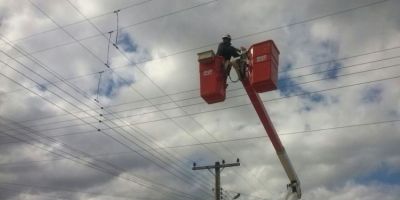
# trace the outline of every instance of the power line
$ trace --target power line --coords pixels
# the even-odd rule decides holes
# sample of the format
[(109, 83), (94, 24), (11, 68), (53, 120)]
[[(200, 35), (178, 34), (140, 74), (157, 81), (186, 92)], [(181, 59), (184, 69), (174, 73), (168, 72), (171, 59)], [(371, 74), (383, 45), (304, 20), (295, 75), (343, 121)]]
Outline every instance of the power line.
[[(112, 136), (108, 134), (104, 133), (105, 135), (109, 137), (115, 141), (137, 153), (142, 157), (150, 161), (151, 160), (130, 147), (120, 141)], [(156, 165), (180, 179), (185, 182), (186, 181), (184, 178), (183, 180), (181, 176), (178, 176), (170, 170), (162, 166), (156, 162), (154, 162)], [(165, 164), (168, 165), (165, 161), (161, 159), (156, 156), (151, 152), (147, 152), (151, 155), (159, 160), (160, 162)], [(138, 145), (136, 142), (119, 133), (122, 137), (131, 142), (137, 145)], [(60, 88), (59, 89), (61, 90), (68, 94), (69, 93), (65, 91)], [(138, 140), (140, 141), (147, 145), (146, 143), (139, 139)], [(42, 77), (44, 79), (46, 79), (39, 74), (37, 74), (37, 75)], [(64, 98), (64, 102), (65, 101), (71, 104), (71, 103), (67, 101)], [(40, 65), (42, 65), (36, 61), (33, 62), (35, 62)], [(20, 64), (24, 66), (22, 63), (18, 63)], [(108, 127), (112, 129), (112, 127), (108, 126)], [(29, 79), (32, 81), (35, 81), (31, 79)], [(63, 98), (59, 96), (62, 100)], [(114, 131), (118, 133), (118, 131), (115, 131), (114, 129)], [(3, 53), (4, 53), (7, 55), (4, 51)], [(36, 72), (31, 71), (34, 73)], [(80, 100), (75, 99), (78, 101)], [(89, 115), (91, 114), (86, 113)], [(102, 133), (104, 132), (99, 131)], [(16, 62), (18, 62), (17, 59)], [(13, 68), (10, 66), (9, 66), (9, 67)], [(38, 84), (37, 81), (36, 84)], [(87, 123), (86, 120), (85, 123)], [(51, 73), (50, 70), (49, 72)], [(82, 120), (81, 117), (80, 119)], [(122, 130), (125, 131), (127, 130)], [(127, 133), (129, 134), (128, 131)], [(140, 144), (139, 146), (141, 147)], [(90, 125), (89, 123), (88, 125)], [(98, 130), (100, 130), (99, 128)], [(157, 153), (159, 153), (158, 151)]]
[[(261, 31), (239, 36), (235, 38), (233, 38), (233, 40), (237, 39), (241, 39), (253, 36), (260, 34), (277, 30), (293, 26), (310, 22), (337, 15), (368, 7), (372, 6), (386, 2), (391, 0), (385, 0), (381, 1), (371, 3), (339, 11), (324, 15), (311, 18), (302, 20), (294, 23), (291, 23), (268, 29)], [(217, 45), (218, 43), (219, 42), (215, 43), (210, 43), (206, 45), (196, 47), (188, 49), (178, 51), (174, 53), (163, 56), (156, 59), (150, 59), (135, 63), (137, 64), (141, 64), (153, 61), (162, 59), (176, 55), (204, 48)], [(75, 43), (75, 41), (73, 42), (68, 42), (63, 44), (48, 48), (37, 51), (30, 52), (29, 54), (33, 54), (38, 53), (45, 51), (46, 51), (63, 46), (69, 45)], [(103, 33), (101, 34), (97, 34), (94, 36), (90, 36), (86, 38), (79, 39), (78, 41), (80, 41), (88, 39), (102, 35)], [(114, 69), (128, 67), (131, 65), (129, 64), (127, 65), (120, 66), (118, 67), (114, 67)], [(207, 3), (211, 3), (214, 1), (210, 1)]]
[[(205, 103), (201, 102), (203, 103), (195, 103), (177, 107), (169, 108), (159, 111), (152, 111), (134, 114), (132, 115), (126, 115), (122, 118), (127, 118), (146, 114), (150, 114), (165, 111), (187, 107), (198, 105), (202, 105)], [(346, 74), (337, 76), (337, 77), (351, 75), (367, 72), (379, 70), (387, 68), (396, 67), (400, 66), (400, 64), (396, 65), (391, 65), (383, 67), (362, 71)], [(84, 124), (75, 124), (73, 125), (69, 125), (50, 128), (40, 129), (40, 131), (51, 131), (59, 129), (69, 128), (70, 127), (81, 126)], [(44, 123), (33, 125), (31, 125), (32, 128), (37, 127), (42, 127), (46, 125), (53, 125), (59, 123), (77, 121), (74, 119), (71, 120), (65, 120), (57, 122)], [(330, 79), (331, 78), (322, 78), (324, 79), (320, 79), (309, 81), (304, 82), (297, 84), (292, 85), (295, 86), (311, 83), (314, 82), (318, 82), (318, 81)], [(230, 99), (240, 97), (244, 97), (247, 95), (234, 95), (236, 96), (227, 97), (227, 99)], [(131, 109), (114, 112), (115, 113), (117, 113), (137, 110), (137, 108), (133, 109)], [(183, 115), (175, 117), (176, 118), (187, 116), (186, 114)], [(153, 106), (147, 106), (149, 107), (143, 107), (139, 109), (146, 108), (150, 108)], [(113, 121), (113, 118), (109, 119)], [(98, 122), (96, 122), (91, 123), (94, 124)], [(82, 117), (85, 118), (90, 118), (88, 117)]]
[[(396, 58), (399, 56), (394, 56), (396, 57), (386, 58), (382, 59), (368, 62), (366, 62), (359, 64), (352, 65), (345, 67), (340, 67), (342, 68), (346, 68), (358, 65), (371, 63), (381, 61), (391, 59)], [(318, 73), (329, 71), (330, 70), (325, 70), (327, 71), (323, 71), (315, 72), (310, 74), (302, 75), (301, 76), (305, 76)], [(294, 78), (301, 77), (299, 76), (295, 77), (291, 77)], [(152, 107), (154, 106), (150, 106), (148, 107)], [(68, 121), (70, 120), (66, 120), (64, 121)], [(170, 103), (169, 101), (168, 103)], [(177, 106), (176, 108), (178, 108)], [(123, 112), (122, 110), (121, 112)]]
[[(376, 51), (353, 55), (352, 56), (344, 57), (337, 59), (326, 61), (319, 63), (312, 64), (292, 69), (293, 70), (299, 69), (301, 68), (313, 66), (332, 62), (335, 62), (361, 56), (368, 55), (381, 52), (400, 48), (400, 46), (396, 46), (398, 47), (393, 47)], [(68, 114), (62, 114), (60, 115), (54, 115), (46, 117), (37, 118), (30, 120), (25, 120), (20, 122), (27, 122), (40, 120), (44, 119), (53, 118), (59, 116), (68, 116)], [(135, 100), (137, 101), (126, 102), (118, 104), (111, 105), (107, 105), (107, 107), (115, 107), (128, 104), (146, 102), (146, 100)], [(149, 98), (148, 99), (148, 100), (152, 100), (162, 98), (165, 96), (159, 96), (161, 97)], [(192, 92), (198, 90), (198, 88), (193, 90), (183, 91), (182, 93)], [(156, 104), (152, 104), (152, 106), (156, 106), (166, 104), (171, 102), (167, 102), (167, 103)], [(179, 101), (193, 99), (193, 97), (189, 97), (191, 98), (186, 98), (178, 100)], [(380, 60), (376, 60), (375, 61), (367, 62), (361, 64), (366, 64), (374, 62)], [(239, 89), (228, 89), (228, 91), (234, 91)], [(136, 109), (145, 108), (149, 106), (143, 106), (145, 107), (134, 108)], [(168, 94), (171, 95), (180, 94), (181, 92), (173, 94)], [(54, 84), (58, 82), (56, 82), (52, 82), (48, 84)], [(388, 58), (383, 58), (385, 59), (381, 59), (381, 60), (385, 60)], [(292, 70), (287, 70), (283, 72), (290, 71)], [(359, 64), (354, 64), (356, 65), (351, 65), (354, 66)], [(9, 92), (4, 92), (6, 93), (1, 93), (4, 94)], [(127, 111), (125, 110), (124, 110), (120, 112)], [(197, 96), (194, 98), (198, 98)], [(70, 79), (65, 79), (68, 80)]]
[[(166, 92), (157, 84), (144, 72), (139, 68), (137, 64), (134, 65), (136, 65), (138, 70), (157, 88), (164, 94), (166, 94)], [(84, 16), (84, 14), (75, 6), (68, 0), (67, 0), (86, 20), (100, 33), (101, 33), (101, 31), (97, 26)], [(171, 119), (171, 123), (172, 122), (177, 126), (182, 129), (185, 133), (197, 141), (199, 141), (196, 137), (189, 133), (185, 128), (175, 121)], [(121, 50), (120, 50), (117, 45), (119, 44), (113, 44), (120, 53), (127, 61), (131, 62), (130, 58)], [(197, 124), (211, 137), (215, 140), (217, 139), (211, 134), (199, 123), (194, 119), (192, 120)], [(135, 88), (130, 87), (128, 88), (132, 88), (134, 92), (138, 93), (143, 99), (148, 100), (145, 96), (140, 94)], [(234, 153), (224, 146), (224, 148), (230, 152), (231, 154), (235, 156)], [(207, 147), (205, 145), (204, 147), (212, 152), (216, 153), (218, 156), (218, 153), (213, 151)], [(79, 44), (90, 52), (90, 50), (82, 45), (81, 42), (78, 41)], [(174, 103), (173, 99), (167, 95), (168, 98)], [(162, 113), (168, 118), (169, 118), (169, 116), (164, 114), (163, 111), (159, 111)], [(75, 40), (75, 38), (71, 35), (69, 36)], [(186, 113), (186, 112), (187, 111), (183, 110), (182, 111)], [(148, 103), (152, 104), (149, 100)], [(159, 110), (156, 106), (155, 109)], [(92, 52), (91, 54), (95, 56)], [(103, 37), (105, 36), (102, 33)], [(204, 4), (208, 4), (207, 2)], [(212, 2), (214, 1), (209, 1)]]
[[(46, 13), (39, 7), (31, 1), (30, 1), (34, 6), (46, 16), (55, 24), (59, 27), (67, 34), (73, 39), (76, 40), (71, 34), (64, 29), (58, 24)], [(115, 141), (128, 148), (135, 152), (135, 150), (110, 135), (106, 134), (105, 135), (109, 137)], [(102, 60), (99, 58), (91, 51), (80, 42), (78, 40), (78, 43), (92, 55), (96, 58), (101, 62)], [(134, 141), (125, 136), (117, 131), (124, 139), (134, 144), (139, 145)], [(185, 182), (186, 180), (166, 168), (164, 168), (166, 171), (179, 178)], [(161, 162), (168, 166), (169, 164), (163, 160), (159, 158), (150, 152), (147, 152)], [(128, 132), (124, 129), (121, 130), (125, 132), (129, 135), (132, 136), (144, 144), (147, 145), (143, 140), (139, 139)], [(66, 82), (65, 81), (61, 76), (57, 75), (56, 76), (66, 84), (73, 88), (75, 88), (74, 87)], [(43, 67), (44, 67), (43, 64), (37, 63), (40, 61), (33, 61), (36, 63)], [(75, 96), (69, 95), (73, 98), (79, 102), (79, 100), (74, 97)], [(126, 127), (131, 128), (131, 129), (138, 133), (139, 131), (133, 129), (129, 126)], [(174, 165), (179, 167), (180, 166), (173, 163), (169, 165)], [(51, 72), (45, 68), (49, 73), (54, 74), (54, 72)], [(59, 89), (63, 91), (67, 94), (69, 94), (60, 88), (56, 86)], [(85, 111), (84, 112), (90, 116), (92, 116), (90, 114)], [(180, 173), (184, 175), (182, 176), (187, 176), (187, 175), (181, 172)], [(149, 159), (143, 156), (143, 155), (139, 154), (140, 155), (146, 159)], [(114, 124), (114, 122), (110, 120), (107, 121), (109, 121)], [(89, 123), (85, 122), (87, 125), (91, 125)], [(156, 165), (160, 166), (160, 165), (155, 162)], [(123, 122), (128, 125), (130, 125), (126, 122)], [(105, 125), (107, 126), (112, 129), (109, 125)], [(162, 155), (158, 152), (155, 152), (160, 155)], [(187, 168), (185, 168), (180, 167), (185, 170)], [(10, 42), (8, 42), (11, 46), (12, 46)], [(41, 76), (42, 78), (46, 80), (45, 78)], [(78, 91), (77, 90), (76, 87), (74, 90)], [(82, 117), (78, 119), (82, 120)], [(175, 167), (174, 170), (176, 170)]]
[[(34, 141), (47, 147), (48, 145), (35, 138), (31, 136), (36, 131), (27, 129), (26, 127), (26, 131), (30, 133), (28, 134), (20, 132), (22, 134), (31, 137), (28, 139), (22, 139), (13, 134), (8, 133), (0, 130), (0, 134), (8, 136), (17, 140), (31, 145), (37, 148), (41, 149), (45, 151), (64, 158), (96, 170), (122, 179), (128, 181), (135, 183), (143, 187), (154, 190), (159, 193), (158, 189), (160, 189), (168, 189), (174, 193), (176, 190), (163, 185), (158, 183), (149, 185), (144, 183), (137, 180), (139, 178), (134, 176), (134, 178), (129, 177), (120, 175), (119, 173), (108, 169), (93, 162), (86, 159), (82, 159), (81, 156), (77, 156), (71, 153), (67, 152), (63, 150), (58, 150), (60, 153), (53, 151), (55, 150), (50, 150), (42, 146), (39, 146), (32, 142)], [(180, 196), (180, 193), (184, 194), (184, 193), (180, 192), (175, 194)], [(54, 149), (54, 146), (50, 146), (50, 149)], [(92, 160), (97, 161), (96, 158)], [(158, 190), (155, 188), (153, 188), (157, 186)], [(141, 177), (140, 180), (144, 180)], [(45, 137), (48, 138), (50, 137)]]
[[(0, 185), (4, 185), (17, 187), (30, 188), (35, 188), (40, 189), (51, 190), (52, 192), (57, 191), (61, 191), (69, 193), (85, 194), (95, 196), (109, 197), (116, 198), (131, 199), (131, 197), (118, 195), (113, 195), (101, 193), (93, 192), (87, 192), (79, 191), (71, 189), (64, 188), (51, 186), (45, 186), (39, 185), (41, 186), (35, 185), (31, 185), (19, 183), (1, 182)], [(21, 192), (21, 189), (14, 189), (14, 191), (19, 192)], [(151, 199), (145, 198), (140, 198), (140, 200), (149, 200)]]
[[(68, 110), (64, 108), (63, 108), (32, 90), (25, 87), (25, 86), (6, 75), (1, 72), (0, 73), (2, 75), (11, 81), (21, 86), (22, 87), (24, 87), (29, 91), (55, 106), (62, 110), (63, 110), (68, 113), (69, 113), (78, 118), (80, 118), (80, 117), (72, 113)], [(142, 157), (150, 161), (152, 160), (148, 158), (143, 155), (122, 142), (111, 135), (107, 134), (104, 132), (100, 131), (100, 133), (102, 133), (112, 139), (118, 143), (135, 152)], [(9, 67), (26, 78), (37, 84), (39, 84), (37, 82), (30, 77), (21, 72), (8, 64), (0, 60), (0, 62), (1, 62)], [(74, 104), (62, 97), (60, 95), (53, 92), (49, 91), (50, 92), (54, 95), (62, 99), (69, 104), (73, 106), (75, 106)], [(22, 63), (17, 60), (14, 60), (18, 63), (25, 67), (32, 72), (37, 75), (45, 79), (45, 78), (41, 76), (41, 75), (27, 67)], [(165, 170), (175, 176), (176, 176), (173, 172), (162, 166), (156, 162), (153, 163), (157, 165), (161, 168)], [(65, 91), (58, 87), (62, 92), (63, 90), (66, 94), (70, 94), (69, 93)], [(89, 123), (88, 124), (88, 125), (94, 127), (95, 129), (99, 129)], [(119, 134), (123, 137), (127, 139), (126, 136)], [(7, 53), (3, 51), (4, 55), (8, 55)], [(149, 154), (154, 156), (150, 151)], [(86, 124), (88, 122), (84, 120), (83, 120)], [(76, 108), (80, 109), (80, 106)], [(180, 179), (184, 181), (186, 180), (184, 179)], [(111, 127), (109, 126), (109, 128), (113, 128)], [(74, 98), (76, 97), (71, 96)], [(89, 113), (86, 114), (90, 115)]]
[[(317, 132), (322, 132), (332, 130), (352, 128), (362, 127), (369, 126), (374, 126), (386, 124), (391, 124), (400, 122), (400, 119), (395, 119), (393, 120), (381, 121), (365, 123), (354, 124), (339, 126), (324, 128), (314, 129), (302, 131), (298, 131), (282, 133), (278, 134), (281, 136), (289, 136), (293, 135), (310, 133)], [(197, 146), (202, 145), (207, 145), (223, 143), (238, 142), (252, 140), (264, 139), (268, 139), (268, 135), (260, 135), (262, 136), (258, 136), (239, 138), (229, 139), (225, 140), (221, 140), (213, 142), (204, 142), (200, 144), (198, 143), (174, 146), (164, 147), (173, 149), (178, 148), (185, 148)], [(30, 163), (43, 162), (48, 162), (60, 160), (61, 159), (47, 159), (49, 160), (29, 161), (25, 162), (7, 163), (0, 164), (0, 168), (1, 166), (18, 165), (25, 165)], [(119, 152), (117, 153), (112, 153), (96, 155), (93, 155), (93, 157), (98, 157), (123, 154), (130, 153), (132, 152)]]
[[(340, 61), (341, 60), (345, 60), (356, 57), (373, 54), (378, 52), (391, 50), (400, 48), (398, 45), (397, 47), (393, 47), (385, 49), (370, 52), (354, 55), (347, 57), (331, 60), (318, 63), (304, 66), (283, 71), (283, 72), (295, 70), (316, 65), (324, 64), (332, 62)], [(370, 6), (387, 1), (387, 0), (384, 1), (371, 4), (367, 4), (363, 6), (357, 7), (342, 11), (343, 12), (347, 12), (351, 11), (355, 9), (363, 8), (369, 6)], [(97, 72), (93, 72), (95, 73), (91, 73), (83, 75), (72, 77), (67, 79), (67, 80), (72, 79), (84, 77), (93, 75), (99, 73)], [(146, 63), (145, 62), (153, 61), (151, 60), (150, 60), (142, 62), (136, 64)], [(331, 16), (331, 14), (330, 14), (322, 16), (322, 17), (326, 17)], [(178, 93), (189, 92), (193, 90), (187, 90), (189, 91), (184, 91)], [(335, 12), (337, 13), (332, 13), (335, 14), (341, 14), (341, 12)], [(174, 55), (167, 55), (163, 58), (167, 57), (172, 56)], [(197, 47), (193, 50), (199, 49), (202, 47)], [(247, 36), (241, 36), (238, 38), (243, 38)], [(266, 31), (272, 30), (273, 29), (267, 29)], [(278, 29), (279, 28), (274, 28), (273, 30)], [(30, 52), (29, 55), (34, 53)], [(292, 24), (290, 24), (286, 26), (290, 26)], [(252, 33), (254, 35), (258, 33)], [(206, 47), (211, 46), (210, 44)], [(173, 93), (172, 95), (176, 94), (177, 93)], [(93, 18), (89, 18), (87, 19), (92, 19)], [(86, 21), (86, 19), (84, 20), (81, 21)], [(302, 21), (306, 21), (308, 20), (304, 20)], [(214, 43), (214, 45), (216, 44), (218, 43)], [(10, 92), (14, 92), (16, 91), (12, 91)], [(312, 18), (312, 19), (316, 20), (313, 18)], [(120, 66), (123, 67), (125, 66)], [(121, 67), (116, 67), (119, 68)], [(193, 89), (196, 90), (198, 89)]]
[[(14, 82), (15, 83), (19, 84), (19, 83), (6, 76), (0, 72), (0, 74), (1, 74), (7, 78), (8, 78)], [(143, 155), (136, 151), (133, 152), (139, 153), (137, 154), (150, 161), (151, 161), (151, 160), (143, 156)], [(165, 168), (160, 165), (156, 163), (154, 164), (158, 165), (161, 168), (165, 170)], [(125, 143), (122, 143), (116, 140), (116, 142), (117, 142), (125, 146), (126, 148), (127, 146), (123, 144)], [(32, 92), (40, 97), (41, 97), (41, 96), (33, 91), (30, 92)], [(51, 102), (48, 103), (52, 103), (53, 105), (57, 105)], [(42, 97), (43, 99), (47, 100), (46, 98)], [(12, 137), (16, 139), (18, 138)], [(131, 149), (131, 150), (133, 149), (129, 148), (127, 149)], [(7, 135), (10, 136), (11, 138), (11, 135)], [(109, 134), (104, 134), (107, 135)], [(0, 62), (2, 62), (1, 60)], [(23, 86), (22, 84), (21, 86)], [(68, 102), (67, 100), (66, 102)], [(66, 112), (68, 112), (67, 110)], [(3, 133), (4, 135), (4, 132)]]
[[(76, 40), (73, 36), (58, 24), (45, 12), (38, 6), (31, 1), (29, 0), (32, 5), (34, 6), (41, 12), (46, 16), (55, 24), (59, 27), (68, 35), (73, 39)], [(139, 153), (135, 150), (110, 135), (106, 134), (105, 135), (109, 137), (115, 141), (137, 153), (144, 158), (150, 160), (150, 159)], [(161, 167), (157, 162), (154, 162), (154, 163), (173, 175), (185, 182), (186, 182), (186, 179), (184, 179), (180, 176), (179, 176), (170, 170), (166, 168)], [(173, 161), (172, 164), (169, 164), (160, 158), (159, 158), (152, 153), (153, 152), (147, 152), (154, 157), (162, 163), (168, 166), (169, 165), (174, 165), (179, 167), (179, 165), (176, 165)], [(80, 42), (78, 40), (78, 43), (92, 55), (100, 61), (102, 60), (99, 58), (92, 52)], [(138, 145), (139, 144), (135, 141), (134, 141), (120, 133), (118, 134), (123, 137), (126, 140), (134, 144)], [(147, 145), (144, 141), (134, 136), (128, 132), (124, 129), (121, 130), (125, 132), (129, 135), (132, 136), (144, 144)], [(190, 177), (185, 174), (186, 173), (178, 172), (181, 174), (186, 177)], [(62, 78), (60, 78), (64, 83), (68, 85)], [(160, 152), (155, 152), (158, 154), (161, 156)], [(133, 130), (138, 133), (139, 131), (132, 129)], [(185, 168), (180, 167), (185, 171), (186, 168)], [(79, 100), (72, 96), (75, 99), (79, 102)], [(107, 126), (112, 129), (113, 128), (108, 125)], [(108, 120), (112, 123), (114, 123), (115, 122)], [(126, 127), (131, 128), (131, 125)], [(86, 112), (85, 113), (89, 115), (91, 115)], [(128, 126), (129, 124), (125, 122)], [(53, 73), (49, 71), (50, 73), (55, 74)], [(62, 89), (56, 86), (57, 88)], [(176, 170), (175, 167), (174, 170)]]
[[(48, 30), (33, 34), (19, 38), (18, 39), (10, 40), (12, 42), (17, 42), (25, 40), (36, 36), (44, 34), (50, 32), (55, 31), (60, 29), (58, 28), (53, 28)], [(117, 9), (120, 10), (125, 10), (134, 7), (140, 6), (150, 2), (154, 0), (145, 0), (140, 2), (134, 3)], [(113, 11), (109, 11), (89, 18), (90, 19), (94, 19), (102, 17), (108, 15), (112, 15), (113, 13)], [(87, 20), (78, 20), (78, 21), (62, 26), (62, 28), (66, 28), (71, 26), (74, 25), (85, 22)]]
[[(78, 42), (80, 46), (81, 46), (86, 50), (92, 55), (100, 61), (102, 61), (98, 56), (91, 51), (79, 41), (75, 38), (68, 32), (58, 24), (45, 12), (38, 6), (33, 3), (33, 2), (29, 0), (35, 7), (47, 17), (55, 24), (59, 27), (68, 35), (74, 40)], [(122, 130), (136, 139), (143, 143), (143, 144), (148, 145), (143, 141), (134, 136), (125, 130)], [(127, 140), (134, 144), (138, 145), (136, 142), (128, 138), (121, 135), (122, 136)], [(139, 131), (137, 130), (132, 129), (132, 128), (127, 122), (123, 122), (129, 126), (126, 127), (130, 128), (136, 132), (139, 133)], [(169, 164), (160, 159), (157, 159), (161, 162), (167, 165)], [(173, 172), (167, 169), (164, 169), (167, 171), (171, 173), (171, 174), (175, 174)], [(100, 31), (94, 24), (90, 22), (98, 31)], [(173, 164), (170, 165), (175, 165), (179, 167), (180, 166), (173, 163)], [(111, 123), (115, 123), (113, 121), (107, 120), (110, 121)], [(184, 172), (186, 168), (182, 168), (183, 170)], [(150, 151), (149, 153), (154, 156)], [(182, 173), (183, 175), (184, 176), (188, 176), (186, 175)], [(75, 9), (76, 9), (76, 7), (72, 5)], [(161, 155), (159, 152), (155, 152), (157, 153)], [(185, 181), (185, 179), (181, 179), (184, 181)], [(127, 147), (129, 146), (123, 145)], [(141, 97), (145, 98), (144, 96)], [(79, 9), (78, 12), (80, 12)], [(107, 39), (106, 36), (105, 39)], [(178, 178), (180, 177), (178, 176), (177, 176)]]
[[(400, 77), (400, 76), (394, 76), (396, 77), (392, 77), (365, 82), (348, 85), (331, 88), (310, 92), (306, 92), (299, 94), (292, 95), (284, 97), (274, 98), (275, 99), (264, 100), (265, 103), (268, 102), (285, 99), (295, 97), (314, 94), (315, 93), (323, 92), (333, 90), (339, 89), (356, 86), (364, 84), (367, 84), (376, 82), (390, 80), (395, 79)], [(242, 104), (238, 105), (232, 106), (225, 108), (213, 110), (209, 110), (205, 111), (206, 112), (212, 112), (227, 109), (245, 106), (249, 105), (251, 104)], [(79, 132), (74, 132), (61, 135), (60, 136), (72, 135), (83, 134), (93, 132), (91, 131), (83, 131)], [(166, 118), (162, 118), (162, 119), (147, 121), (143, 121), (135, 123), (137, 126), (137, 124), (141, 124), (166, 120)], [(40, 131), (49, 131), (58, 129), (63, 128), (73, 127), (74, 125), (70, 126), (55, 128), (51, 128)], [(111, 128), (119, 128), (127, 126), (125, 125), (119, 125)], [(230, 97), (233, 98), (242, 97), (246, 95), (239, 95), (235, 96)], [(196, 113), (192, 113), (191, 115), (196, 115), (204, 113), (204, 112), (200, 112)], [(186, 116), (185, 114), (184, 116), (179, 116), (174, 118), (181, 118)], [(194, 104), (192, 104), (188, 106), (193, 106)], [(107, 129), (102, 129), (105, 130), (109, 130)]]
[[(215, 2), (217, 2), (217, 0), (211, 0), (211, 1), (200, 3), (196, 5), (189, 7), (170, 12), (166, 14), (165, 14), (155, 17), (131, 24), (127, 26), (123, 27), (120, 28), (120, 30), (126, 29), (135, 26), (147, 23), (154, 21), (176, 14), (187, 11), (193, 9), (203, 6), (205, 6)], [(29, 54), (33, 54), (42, 52), (69, 45), (76, 43), (76, 41), (73, 42), (68, 42), (56, 45), (52, 47), (50, 47), (43, 49), (37, 51), (29, 52)], [(105, 34), (105, 33), (101, 31), (100, 34), (96, 34), (85, 37), (82, 38), (77, 40), (78, 41), (82, 41), (94, 38), (102, 35)], [(56, 30), (64, 28), (66, 26), (59, 26)], [(86, 18), (85, 20), (82, 21), (86, 21)], [(117, 31), (115, 30), (114, 30), (112, 31)]]

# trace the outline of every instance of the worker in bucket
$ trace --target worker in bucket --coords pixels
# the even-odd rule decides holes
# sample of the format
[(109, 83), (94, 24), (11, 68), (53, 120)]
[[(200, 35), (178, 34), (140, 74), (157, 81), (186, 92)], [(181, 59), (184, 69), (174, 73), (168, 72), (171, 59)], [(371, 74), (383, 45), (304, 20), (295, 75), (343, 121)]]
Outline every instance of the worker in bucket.
[(226, 73), (226, 77), (229, 76), (232, 65), (233, 66), (237, 73), (240, 80), (242, 80), (242, 79), (244, 75), (243, 73), (239, 73), (241, 72), (240, 67), (236, 61), (230, 62), (232, 61), (230, 61), (232, 57), (236, 58), (240, 56), (241, 51), (245, 51), (246, 49), (242, 46), (240, 50), (236, 48), (231, 45), (231, 37), (228, 33), (222, 37), (223, 41), (219, 44), (217, 52), (217, 55), (224, 57), (224, 69)]

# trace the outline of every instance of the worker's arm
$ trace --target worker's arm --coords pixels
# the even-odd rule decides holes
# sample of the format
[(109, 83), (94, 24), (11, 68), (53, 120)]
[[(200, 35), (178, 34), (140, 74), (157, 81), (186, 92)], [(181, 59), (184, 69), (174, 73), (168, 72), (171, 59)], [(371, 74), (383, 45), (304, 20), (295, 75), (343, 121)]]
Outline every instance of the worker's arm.
[(221, 42), (218, 46), (217, 53), (217, 55), (222, 56), (223, 56), (223, 45)]
[(236, 48), (232, 46), (231, 46), (230, 50), (230, 54), (234, 57), (235, 57), (235, 58), (240, 56), (240, 54), (241, 50)]

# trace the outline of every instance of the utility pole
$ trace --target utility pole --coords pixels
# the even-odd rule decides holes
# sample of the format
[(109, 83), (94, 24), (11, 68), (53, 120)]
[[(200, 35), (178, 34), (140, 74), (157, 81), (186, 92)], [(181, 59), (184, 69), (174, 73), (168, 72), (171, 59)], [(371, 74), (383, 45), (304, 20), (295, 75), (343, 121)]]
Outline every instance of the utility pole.
[(220, 174), (223, 169), (227, 167), (231, 167), (240, 166), (239, 158), (238, 158), (236, 163), (233, 163), (225, 164), (225, 161), (223, 160), (221, 165), (219, 162), (215, 162), (215, 164), (214, 165), (202, 166), (197, 167), (195, 162), (194, 164), (193, 162), (193, 166), (192, 170), (202, 170), (206, 169), (210, 171), (211, 173), (211, 169), (214, 169), (215, 172), (213, 173), (215, 177), (215, 199), (217, 200), (221, 200), (221, 191), (220, 178)]

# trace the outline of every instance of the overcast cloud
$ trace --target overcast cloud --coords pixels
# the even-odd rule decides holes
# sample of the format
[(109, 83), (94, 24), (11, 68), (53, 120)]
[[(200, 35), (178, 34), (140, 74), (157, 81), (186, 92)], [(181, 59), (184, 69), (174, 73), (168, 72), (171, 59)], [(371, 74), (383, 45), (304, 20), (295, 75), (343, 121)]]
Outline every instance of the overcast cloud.
[[(223, 34), (230, 33), (233, 38), (232, 45), (248, 47), (256, 42), (273, 39), (280, 50), (279, 87), (276, 91), (260, 94), (302, 183), (303, 199), (312, 200), (373, 199), (396, 200), (400, 195), (400, 89), (400, 0), (338, 0), (332, 1), (302, 0), (298, 1), (280, 0), (267, 1), (263, 0), (113, 0), (0, 0), (0, 200), (33, 200), (60, 199), (83, 200), (129, 199), (146, 200), (177, 199), (213, 199), (214, 176), (206, 170), (191, 171), (192, 163), (208, 165), (218, 161), (234, 162), (240, 157), (241, 167), (225, 168), (221, 176), (225, 199), (230, 199), (239, 192), (242, 200), (282, 199), (286, 190), (287, 177), (241, 84), (229, 82), (226, 102), (208, 105), (199, 96), (198, 52), (216, 48)], [(117, 16), (114, 10), (120, 10), (118, 14), (118, 49), (111, 44), (116, 42)]]

